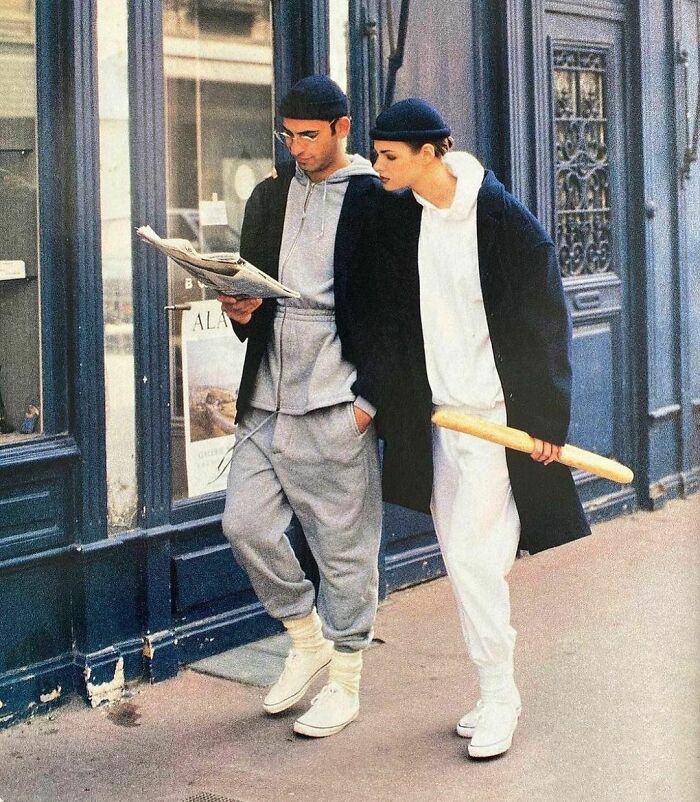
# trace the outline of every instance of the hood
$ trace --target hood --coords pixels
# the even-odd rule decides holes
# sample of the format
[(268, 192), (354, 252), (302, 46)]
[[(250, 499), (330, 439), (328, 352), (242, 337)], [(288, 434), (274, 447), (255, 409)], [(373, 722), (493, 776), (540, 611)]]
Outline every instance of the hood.
[[(344, 195), (350, 178), (359, 175), (377, 175), (369, 160), (357, 154), (347, 156), (350, 160), (348, 165), (335, 171), (323, 181), (318, 182), (317, 186), (323, 186), (323, 194), (321, 224), (319, 238), (323, 238), (325, 234), (326, 212), (326, 203), (328, 193), (340, 195)], [(308, 187), (310, 183), (309, 177), (297, 164), (295, 171), (295, 180), (304, 187)]]
[[(360, 175), (377, 175), (369, 160), (357, 154), (353, 154), (348, 156), (350, 163), (346, 166), (336, 171), (323, 181), (318, 183), (331, 185), (347, 182), (351, 176)], [(307, 175), (296, 163), (295, 176), (296, 180), (305, 186), (310, 181)]]
[(443, 158), (446, 168), (458, 179), (454, 198), (451, 207), (444, 209), (438, 208), (414, 192), (415, 199), (424, 207), (435, 211), (444, 219), (462, 220), (468, 218), (472, 212), (477, 200), (477, 196), (485, 175), (484, 167), (472, 154), (465, 152), (449, 152)]

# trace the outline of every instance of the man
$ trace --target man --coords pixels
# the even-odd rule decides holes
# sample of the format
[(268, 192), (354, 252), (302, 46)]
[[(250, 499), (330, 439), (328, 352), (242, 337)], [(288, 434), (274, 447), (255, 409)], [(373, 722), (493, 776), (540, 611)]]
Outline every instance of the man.
[[(278, 167), (277, 175), (259, 183), (247, 203), (241, 236), (241, 255), (253, 264), (301, 292), (301, 299), (268, 300), (218, 297), (239, 338), (248, 342), (237, 404), (239, 423), (223, 518), (223, 530), (267, 612), (283, 623), (293, 642), (283, 673), (264, 699), (264, 709), (273, 715), (289, 708), (303, 697), (312, 681), (330, 665), (329, 682), (293, 726), (296, 732), (317, 738), (337, 733), (358, 716), (362, 651), (370, 643), (377, 603), (378, 557), (382, 510), (377, 443), (372, 419), (374, 408), (362, 390), (368, 376), (359, 331), (362, 293), (348, 267), (380, 186), (369, 161), (359, 156), (348, 156), (343, 145), (350, 128), (347, 96), (326, 76), (310, 76), (297, 83), (279, 105), (283, 128), (276, 134), (287, 146), (295, 162)], [(319, 568), (320, 580), (316, 612), (313, 585), (304, 574), (285, 534), (293, 513), (297, 516)]]

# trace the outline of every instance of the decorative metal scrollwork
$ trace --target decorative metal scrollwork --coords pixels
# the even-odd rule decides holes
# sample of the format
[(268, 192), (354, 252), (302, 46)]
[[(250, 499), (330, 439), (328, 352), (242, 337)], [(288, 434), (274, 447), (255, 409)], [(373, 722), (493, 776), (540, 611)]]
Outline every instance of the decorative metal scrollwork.
[(610, 225), (610, 171), (608, 158), (605, 84), (607, 67), (605, 53), (592, 49), (553, 48), (552, 77), (553, 95), (556, 240), (560, 269), (563, 276), (600, 273), (611, 270)]

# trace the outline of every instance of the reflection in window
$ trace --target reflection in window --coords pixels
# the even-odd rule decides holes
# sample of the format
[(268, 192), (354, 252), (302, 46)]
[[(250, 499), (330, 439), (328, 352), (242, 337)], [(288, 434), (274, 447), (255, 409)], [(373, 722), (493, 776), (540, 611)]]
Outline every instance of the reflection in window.
[[(266, 0), (165, 0), (163, 10), (164, 40), (164, 68), (166, 84), (166, 148), (168, 236), (187, 238), (200, 251), (238, 251), (244, 206), (254, 186), (269, 173), (272, 165), (272, 56), (270, 3)], [(235, 401), (244, 349), (207, 302), (212, 296), (172, 262), (169, 266), (170, 304), (191, 309), (176, 309), (170, 316), (170, 342), (172, 417), (172, 478), (174, 499), (186, 498), (219, 489), (211, 484), (203, 488), (193, 477), (208, 438), (211, 461), (222, 446), (231, 426), (221, 426), (221, 414), (235, 416)], [(216, 376), (215, 386), (202, 386), (199, 360), (221, 361), (220, 369), (209, 370), (207, 376)], [(203, 324), (226, 339), (203, 344)], [(187, 393), (183, 393), (183, 368), (191, 383)], [(188, 313), (183, 331), (183, 310)], [(218, 406), (206, 400), (216, 399)]]
[(129, 121), (127, 21), (127, 0), (99, 0), (97, 9), (98, 78), (100, 153), (100, 175), (105, 368), (106, 442), (108, 505), (108, 527), (111, 534), (131, 528), (137, 524), (137, 496), (135, 438), (135, 408), (131, 245), (132, 239), (129, 155)]
[(41, 430), (41, 331), (39, 307), (38, 223), (37, 208), (35, 9), (32, 0), (0, 0), (0, 208), (3, 212), (0, 216), (0, 445), (34, 434)]

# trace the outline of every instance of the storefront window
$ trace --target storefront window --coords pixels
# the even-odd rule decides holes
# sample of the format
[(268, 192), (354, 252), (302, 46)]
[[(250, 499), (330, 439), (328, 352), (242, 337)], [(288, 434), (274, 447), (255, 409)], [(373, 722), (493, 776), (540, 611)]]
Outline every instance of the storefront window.
[(0, 363), (0, 445), (29, 437), (41, 431), (42, 390), (41, 381), (41, 326), (39, 302), (40, 282), (38, 237), (37, 186), (35, 9), (33, 0), (0, 0), (0, 210)]
[[(189, 239), (198, 251), (238, 251), (244, 205), (254, 186), (270, 172), (272, 165), (272, 36), (269, 0), (165, 0), (163, 9), (166, 100), (167, 236)], [(169, 264), (171, 386), (173, 499), (185, 499), (220, 490), (225, 486), (225, 454), (232, 441), (236, 399), (245, 348), (233, 334), (212, 293), (204, 289), (173, 263)]]
[(137, 497), (135, 442), (135, 411), (131, 245), (133, 233), (130, 211), (128, 56), (127, 29), (128, 13), (126, 0), (100, 0), (97, 4), (97, 30), (100, 155), (100, 186), (104, 320), (106, 446), (109, 533), (130, 529), (136, 524), (138, 502)]

